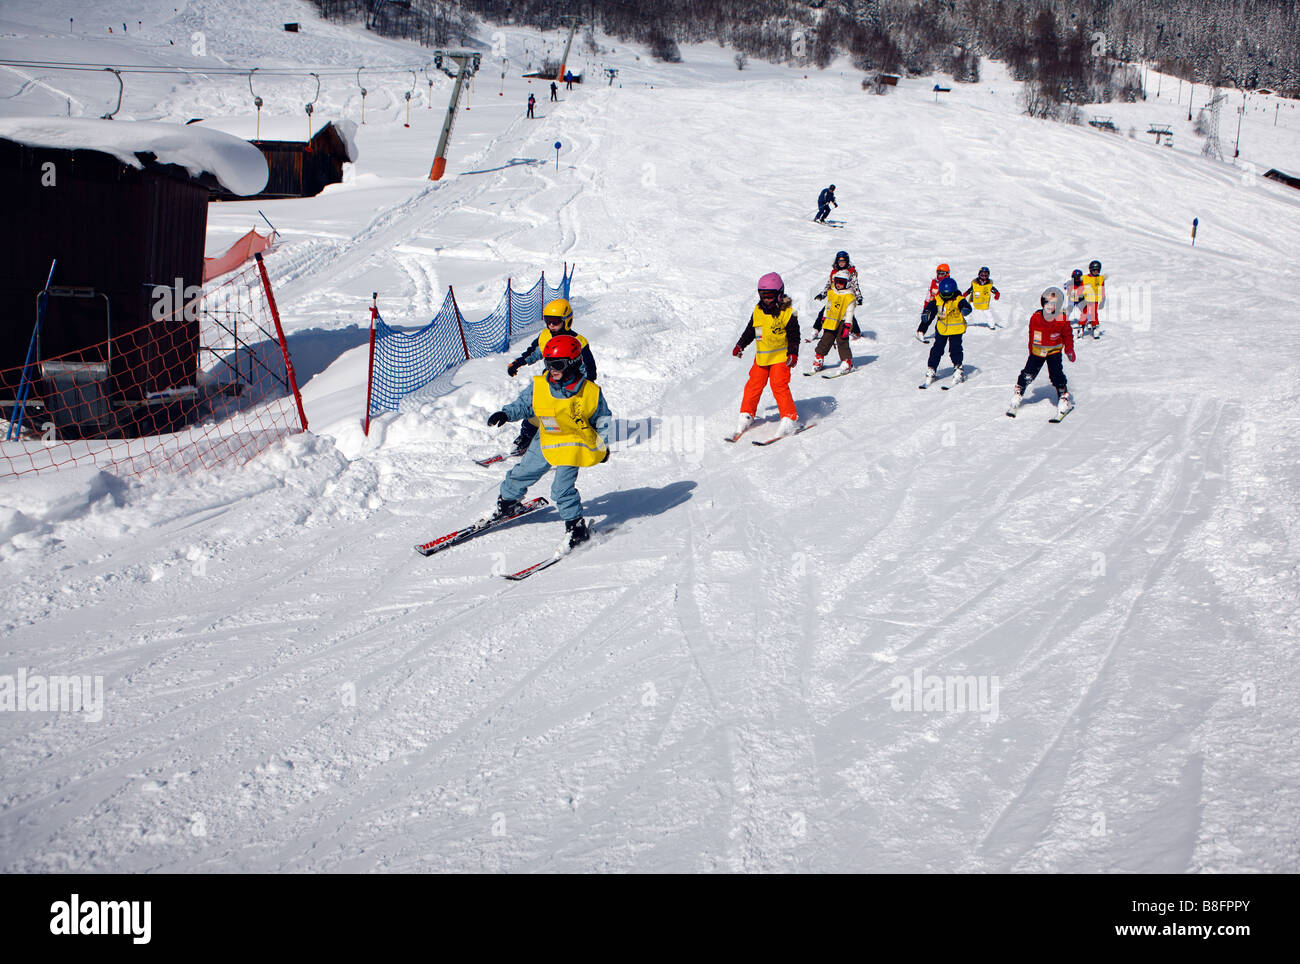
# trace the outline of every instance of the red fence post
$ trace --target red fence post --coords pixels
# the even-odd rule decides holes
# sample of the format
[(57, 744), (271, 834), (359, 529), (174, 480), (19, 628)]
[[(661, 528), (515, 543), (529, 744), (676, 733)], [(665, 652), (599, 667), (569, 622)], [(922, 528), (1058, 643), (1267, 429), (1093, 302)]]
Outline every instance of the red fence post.
[(458, 328), (462, 342), (465, 360), (469, 360), (470, 356), (466, 338), (463, 327), (462, 317), (457, 304), (452, 286), (449, 285), (449, 296), (451, 297), (454, 311), (457, 319)]
[(279, 341), (288, 379), (295, 399), (300, 419), (301, 430), (306, 432), (308, 424), (295, 374), (288, 350), (277, 307), (261, 253), (254, 254), (256, 260)]
[(378, 316), (377, 307), (377, 291), (372, 296), (372, 306), (370, 307), (371, 319), (369, 339), (369, 358), (365, 415), (363, 425), (363, 433), (367, 438), (370, 425), (374, 361), (375, 335), (375, 322)]

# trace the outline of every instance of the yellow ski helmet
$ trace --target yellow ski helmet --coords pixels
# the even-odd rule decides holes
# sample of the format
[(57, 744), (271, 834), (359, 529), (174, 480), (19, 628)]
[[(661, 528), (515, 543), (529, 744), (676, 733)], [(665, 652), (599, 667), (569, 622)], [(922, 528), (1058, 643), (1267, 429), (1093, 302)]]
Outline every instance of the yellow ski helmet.
[(571, 305), (567, 299), (560, 298), (553, 300), (546, 305), (543, 312), (544, 323), (549, 319), (556, 318), (563, 319), (563, 331), (571, 330), (573, 315)]

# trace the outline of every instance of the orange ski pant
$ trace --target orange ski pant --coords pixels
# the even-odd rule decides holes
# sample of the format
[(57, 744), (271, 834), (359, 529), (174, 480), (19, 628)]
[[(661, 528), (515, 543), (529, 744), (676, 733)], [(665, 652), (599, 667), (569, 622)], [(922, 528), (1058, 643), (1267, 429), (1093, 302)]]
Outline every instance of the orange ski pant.
[(741, 412), (754, 417), (765, 386), (769, 384), (780, 414), (782, 418), (798, 419), (797, 409), (789, 388), (791, 372), (786, 362), (782, 362), (770, 366), (752, 365), (743, 395)]

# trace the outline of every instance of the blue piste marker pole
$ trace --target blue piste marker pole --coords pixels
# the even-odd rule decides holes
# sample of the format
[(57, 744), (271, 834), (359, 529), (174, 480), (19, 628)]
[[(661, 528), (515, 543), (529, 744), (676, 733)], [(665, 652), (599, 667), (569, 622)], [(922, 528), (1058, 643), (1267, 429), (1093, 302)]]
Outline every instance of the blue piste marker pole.
[(1194, 218), (1192, 224), (1192, 233), (1191, 231), (1192, 246), (1194, 246), (1196, 237), (1197, 229), (1199, 222), (1199, 218)]
[(556, 151), (556, 169), (558, 172), (558, 166), (559, 152), (562, 146), (561, 142), (557, 140), (554, 144), (554, 147)]

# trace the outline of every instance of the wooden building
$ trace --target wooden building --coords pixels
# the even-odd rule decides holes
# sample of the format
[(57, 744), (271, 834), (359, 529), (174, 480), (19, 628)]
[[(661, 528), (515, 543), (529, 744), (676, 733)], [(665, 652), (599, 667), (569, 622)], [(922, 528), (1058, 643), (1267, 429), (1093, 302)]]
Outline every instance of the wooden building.
[[(232, 123), (222, 119), (203, 121), (204, 125), (246, 137), (265, 157), (269, 172), (266, 188), (256, 197), (273, 199), (317, 196), (329, 184), (340, 183), (343, 178), (343, 165), (356, 157), (350, 121), (327, 122), (315, 130), (310, 140), (305, 140), (305, 131), (298, 126), (305, 123), (304, 119), (275, 118), (263, 121), (260, 139), (247, 130), (248, 122), (245, 118)], [(213, 192), (213, 200), (243, 200), (241, 196), (222, 189)], [(302, 132), (297, 138), (290, 132), (296, 128)]]
[[(6, 213), (6, 230), (0, 234), (0, 408), (16, 398), (37, 317), (37, 300), (57, 259), (33, 366), (27, 369), (36, 403), (47, 411), (64, 413), (53, 420), (61, 438), (132, 434), (133, 410), (148, 407), (150, 397), (195, 387), (198, 374), (199, 328), (196, 307), (185, 313), (176, 301), (193, 300), (202, 283), (207, 206), (212, 188), (222, 186), (216, 175), (161, 161), (172, 149), (190, 165), (216, 134), (188, 139), (178, 125), (144, 124), (134, 131), (130, 121), (35, 119), (28, 124), (0, 122), (0, 206)], [(232, 138), (219, 148), (237, 155), (243, 144)], [(158, 150), (131, 151), (132, 137)], [(259, 182), (245, 178), (225, 178), (237, 187)], [(53, 146), (49, 143), (86, 143), (87, 147)], [(248, 157), (238, 159), (249, 170)]]

